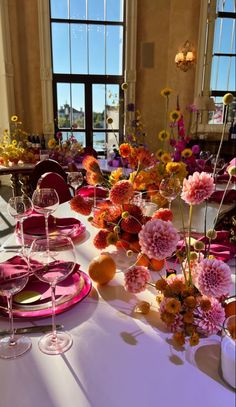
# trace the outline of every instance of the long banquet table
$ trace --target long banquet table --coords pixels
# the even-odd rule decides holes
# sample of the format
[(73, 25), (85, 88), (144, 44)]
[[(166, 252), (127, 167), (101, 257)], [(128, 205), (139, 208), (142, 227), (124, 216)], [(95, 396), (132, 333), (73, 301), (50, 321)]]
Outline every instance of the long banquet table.
[[(172, 347), (170, 341), (171, 336), (159, 319), (155, 299), (156, 291), (151, 287), (141, 294), (135, 295), (125, 292), (123, 285), (123, 271), (133, 260), (121, 253), (109, 249), (116, 262), (118, 270), (114, 279), (107, 285), (99, 287), (93, 282), (93, 288), (88, 297), (65, 312), (56, 316), (56, 322), (63, 324), (65, 329), (73, 335), (73, 345), (64, 355), (50, 356), (41, 353), (38, 347), (38, 340), (41, 334), (31, 334), (32, 348), (28, 353), (14, 360), (0, 360), (0, 398), (2, 407), (125, 407), (182, 406), (233, 407), (235, 403), (235, 393), (221, 378), (219, 367), (220, 349), (219, 337), (215, 336), (202, 341), (198, 347), (179, 351)], [(78, 217), (86, 226), (86, 234), (76, 245), (77, 259), (83, 271), (87, 272), (89, 262), (100, 252), (93, 247), (92, 240), (96, 230), (87, 221), (85, 217)], [(134, 314), (133, 310), (139, 299), (150, 301), (152, 305), (151, 312), (147, 315)], [(42, 324), (50, 324), (50, 318), (26, 320), (24, 318), (15, 320), (15, 327)], [(70, 210), (69, 203), (65, 203), (56, 210), (55, 216), (63, 217), (78, 216)], [(7, 319), (0, 315), (0, 328), (8, 327)], [(15, 243), (15, 238), (11, 235), (5, 245)], [(153, 280), (157, 280), (157, 273), (153, 272)], [(5, 256), (1, 253), (1, 260)]]

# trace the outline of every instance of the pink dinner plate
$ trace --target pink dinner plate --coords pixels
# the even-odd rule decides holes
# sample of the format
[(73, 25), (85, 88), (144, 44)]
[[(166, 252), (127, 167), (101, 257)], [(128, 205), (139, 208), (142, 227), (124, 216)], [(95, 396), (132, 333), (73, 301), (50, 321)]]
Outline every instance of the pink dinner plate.
[[(24, 289), (13, 298), (13, 313), (14, 317), (32, 318), (37, 317), (47, 317), (52, 315), (51, 307), (51, 290), (48, 284), (40, 281), (33, 275)], [(56, 314), (62, 313), (83, 300), (89, 293), (92, 287), (92, 282), (88, 275), (79, 269), (79, 265), (76, 265), (75, 269), (72, 274), (67, 277), (66, 279), (56, 286)], [(6, 303), (1, 301), (3, 297), (0, 297), (0, 307), (1, 313), (7, 314), (7, 310)]]

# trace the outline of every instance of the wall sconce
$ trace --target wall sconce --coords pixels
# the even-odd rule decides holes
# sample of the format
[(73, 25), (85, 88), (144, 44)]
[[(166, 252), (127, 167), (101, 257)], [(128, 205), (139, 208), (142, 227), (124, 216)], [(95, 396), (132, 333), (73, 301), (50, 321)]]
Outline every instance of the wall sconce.
[(175, 59), (176, 66), (185, 72), (189, 70), (193, 65), (195, 61), (195, 56), (193, 48), (188, 40), (185, 43), (178, 53), (176, 54)]

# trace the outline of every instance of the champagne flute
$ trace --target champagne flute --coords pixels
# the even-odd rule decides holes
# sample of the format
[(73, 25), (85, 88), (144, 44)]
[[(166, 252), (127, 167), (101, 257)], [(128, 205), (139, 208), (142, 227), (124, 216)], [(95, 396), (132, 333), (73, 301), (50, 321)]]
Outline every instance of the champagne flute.
[(55, 295), (56, 289), (56, 284), (64, 280), (74, 269), (76, 262), (76, 257), (74, 245), (70, 238), (63, 235), (50, 237), (47, 241), (46, 237), (34, 240), (31, 246), (29, 256), (29, 261), (32, 266), (32, 270), (35, 276), (40, 280), (49, 284), (51, 288), (52, 308), (52, 332), (45, 335), (39, 340), (39, 347), (42, 352), (51, 355), (63, 353), (71, 347), (72, 343), (72, 338), (69, 333), (65, 332), (56, 331), (55, 319), (56, 305)]
[(25, 244), (24, 239), (23, 222), (31, 213), (33, 208), (31, 199), (27, 196), (25, 195), (21, 195), (23, 196), (19, 196), (11, 197), (8, 202), (7, 209), (7, 210), (10, 216), (14, 217), (18, 222), (19, 220), (21, 239), (21, 245), (22, 247), (20, 252), (24, 258), (25, 256)]
[[(4, 337), (0, 340), (0, 358), (6, 359), (10, 359), (15, 358), (23, 354), (28, 351), (31, 347), (31, 341), (29, 337), (15, 335), (14, 328), (13, 320), (12, 301), (12, 296), (17, 293), (21, 291), (26, 285), (28, 281), (29, 277), (29, 269), (27, 260), (21, 258), (21, 261), (13, 262), (9, 263), (5, 262), (0, 264), (0, 295), (7, 297), (7, 303), (9, 318), (9, 324), (10, 328), (8, 336)], [(8, 252), (7, 254), (9, 258), (12, 257), (12, 253)]]
[(78, 172), (68, 172), (67, 175), (67, 182), (73, 189), (74, 194), (75, 196), (76, 189), (82, 185), (84, 180), (84, 176), (83, 176), (82, 172), (76, 171)]
[(45, 226), (46, 238), (48, 242), (49, 240), (48, 219), (50, 214), (51, 214), (56, 210), (59, 205), (59, 198), (57, 193), (55, 189), (51, 188), (37, 188), (34, 192), (32, 198), (33, 205), (35, 210), (39, 213), (43, 214), (45, 218)]
[(162, 196), (168, 200), (169, 205), (169, 209), (171, 209), (171, 204), (173, 200), (177, 197), (181, 190), (181, 186), (179, 178), (174, 176), (170, 176), (170, 177), (163, 178), (159, 186), (159, 191)]

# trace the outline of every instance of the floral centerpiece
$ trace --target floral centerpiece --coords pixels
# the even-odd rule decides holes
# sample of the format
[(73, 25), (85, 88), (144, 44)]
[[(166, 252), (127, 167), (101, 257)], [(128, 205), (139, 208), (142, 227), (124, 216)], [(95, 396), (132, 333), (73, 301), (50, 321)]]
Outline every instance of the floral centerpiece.
[[(182, 346), (187, 340), (191, 346), (197, 345), (202, 335), (210, 335), (218, 332), (222, 329), (225, 313), (223, 302), (230, 292), (231, 286), (231, 272), (229, 266), (216, 253), (212, 255), (211, 248), (212, 242), (216, 241), (218, 233), (216, 229), (217, 221), (227, 189), (236, 171), (235, 163), (227, 168), (229, 179), (222, 197), (217, 214), (211, 229), (205, 231), (205, 235), (194, 239), (192, 233), (192, 220), (193, 212), (197, 206), (209, 200), (215, 190), (215, 182), (214, 175), (203, 171), (196, 171), (187, 175), (188, 163), (181, 161), (175, 161), (174, 155), (168, 153), (171, 159), (163, 160), (161, 155), (159, 161), (145, 146), (135, 145), (131, 143), (123, 143), (120, 147), (121, 156), (128, 158), (133, 171), (127, 180), (121, 167), (107, 177), (103, 174), (95, 157), (87, 156), (82, 163), (87, 172), (87, 182), (95, 187), (99, 185), (105, 186), (109, 191), (109, 198), (100, 202), (93, 202), (78, 195), (71, 200), (71, 208), (77, 212), (88, 216), (93, 225), (99, 229), (94, 238), (94, 246), (102, 250), (111, 245), (124, 249), (127, 255), (135, 258), (133, 265), (125, 272), (124, 279), (125, 288), (130, 292), (137, 293), (144, 291), (149, 284), (157, 290), (157, 300), (161, 320), (173, 334), (173, 340), (176, 345)], [(152, 188), (158, 190), (161, 179), (168, 174), (181, 179), (181, 198), (189, 207), (188, 225), (185, 225), (183, 214), (181, 236), (172, 223), (173, 217), (172, 210), (160, 207), (150, 216), (145, 216), (141, 208), (134, 199), (136, 190)], [(151, 279), (150, 270), (162, 270), (165, 266), (168, 277), (161, 273), (155, 284)], [(141, 306), (142, 313), (147, 313), (151, 305), (145, 302)], [(232, 257), (236, 252), (234, 244), (228, 247)], [(172, 268), (173, 260), (178, 274)]]
[(62, 165), (67, 165), (74, 162), (78, 161), (79, 158), (83, 152), (83, 147), (76, 139), (72, 133), (70, 136), (66, 139), (68, 140), (63, 141), (61, 132), (57, 132), (56, 136), (49, 139), (48, 142), (48, 148), (50, 152), (49, 157), (57, 161)]
[(27, 139), (28, 135), (22, 128), (22, 123), (17, 115), (13, 115), (10, 120), (11, 120), (10, 126), (10, 130), (5, 129), (3, 134), (0, 138), (0, 164), (7, 166), (19, 164), (30, 163), (34, 163), (40, 158), (33, 153), (33, 152), (28, 149), (27, 143)]

